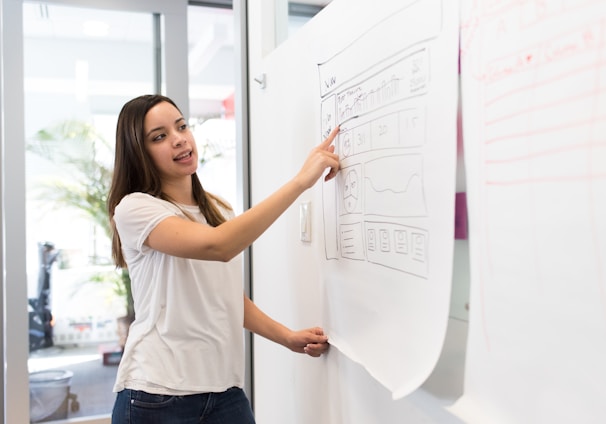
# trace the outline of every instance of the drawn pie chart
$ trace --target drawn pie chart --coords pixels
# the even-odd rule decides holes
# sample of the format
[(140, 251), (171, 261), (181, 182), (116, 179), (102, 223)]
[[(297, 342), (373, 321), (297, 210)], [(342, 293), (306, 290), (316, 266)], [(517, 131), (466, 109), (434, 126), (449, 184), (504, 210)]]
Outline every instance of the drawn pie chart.
[(354, 170), (350, 170), (346, 175), (344, 181), (344, 207), (347, 212), (350, 213), (354, 212), (357, 204), (359, 195), (358, 178), (357, 172)]

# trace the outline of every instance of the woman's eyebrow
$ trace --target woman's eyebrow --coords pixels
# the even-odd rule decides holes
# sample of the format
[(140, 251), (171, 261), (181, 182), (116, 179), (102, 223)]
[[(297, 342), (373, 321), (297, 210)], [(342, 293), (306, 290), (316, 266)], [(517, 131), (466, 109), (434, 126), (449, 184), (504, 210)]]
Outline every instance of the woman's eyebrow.
[(159, 126), (161, 127), (154, 128), (149, 131), (146, 135), (146, 137), (150, 136), (153, 132), (161, 130), (165, 129), (164, 128), (163, 126)]
[[(154, 128), (149, 131), (146, 135), (146, 137), (150, 135), (155, 131), (163, 130), (164, 128), (164, 126), (159, 126), (161, 127)], [(182, 117), (180, 117), (176, 119), (174, 123), (176, 124), (180, 122), (180, 121), (184, 121), (186, 120)]]

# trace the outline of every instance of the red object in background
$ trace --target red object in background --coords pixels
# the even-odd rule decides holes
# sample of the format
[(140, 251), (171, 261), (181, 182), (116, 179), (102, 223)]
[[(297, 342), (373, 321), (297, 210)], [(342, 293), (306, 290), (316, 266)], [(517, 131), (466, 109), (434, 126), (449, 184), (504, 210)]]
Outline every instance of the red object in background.
[(455, 204), (455, 239), (468, 239), (468, 228), (467, 211), (466, 192), (460, 192), (456, 193)]
[(118, 345), (113, 345), (100, 345), (99, 350), (102, 355), (102, 362), (104, 366), (114, 365), (118, 365), (121, 359), (123, 353), (123, 349)]
[(235, 99), (235, 94), (233, 93), (225, 99), (223, 101), (224, 115), (224, 119), (233, 119), (234, 117), (235, 107), (234, 103)]

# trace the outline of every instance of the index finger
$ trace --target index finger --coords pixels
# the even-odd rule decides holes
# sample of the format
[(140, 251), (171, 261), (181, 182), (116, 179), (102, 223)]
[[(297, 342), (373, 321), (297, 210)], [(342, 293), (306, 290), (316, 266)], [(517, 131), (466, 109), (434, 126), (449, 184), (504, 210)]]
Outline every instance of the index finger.
[(330, 133), (326, 139), (322, 142), (320, 146), (323, 148), (327, 148), (333, 141), (336, 136), (340, 130), (340, 126), (338, 124)]

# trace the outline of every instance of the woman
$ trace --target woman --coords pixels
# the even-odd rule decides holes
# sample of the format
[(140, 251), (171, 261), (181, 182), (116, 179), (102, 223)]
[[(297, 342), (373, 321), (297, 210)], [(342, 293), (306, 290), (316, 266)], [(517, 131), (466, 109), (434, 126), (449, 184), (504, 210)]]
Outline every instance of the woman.
[(108, 207), (113, 229), (112, 253), (118, 267), (128, 267), (137, 317), (131, 326), (113, 390), (118, 392), (112, 415), (112, 423), (254, 423), (252, 411), (243, 391), (244, 357), (242, 327), (297, 352), (317, 357), (328, 349), (328, 339), (320, 327), (293, 331), (267, 316), (243, 293), (241, 277), (241, 252), (263, 233), (286, 209), (328, 169), (325, 180), (333, 179), (339, 168), (338, 158), (331, 144), (338, 131), (337, 127), (325, 141), (312, 150), (298, 174), (265, 200), (237, 217), (226, 202), (204, 191), (197, 175), (198, 157), (194, 138), (182, 114), (172, 100), (160, 95), (145, 95), (127, 102), (120, 113), (117, 126), (114, 174), (108, 200)]

